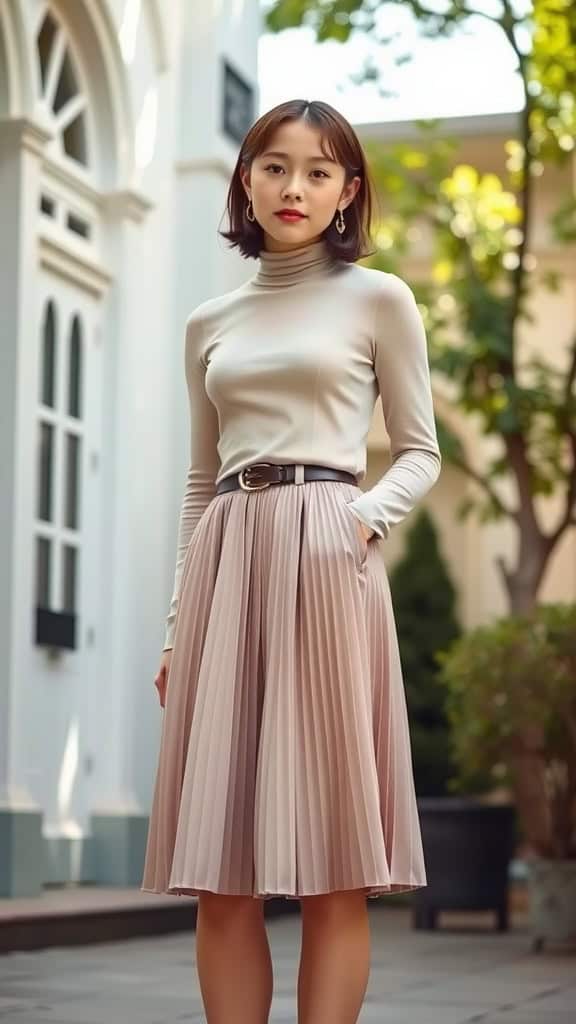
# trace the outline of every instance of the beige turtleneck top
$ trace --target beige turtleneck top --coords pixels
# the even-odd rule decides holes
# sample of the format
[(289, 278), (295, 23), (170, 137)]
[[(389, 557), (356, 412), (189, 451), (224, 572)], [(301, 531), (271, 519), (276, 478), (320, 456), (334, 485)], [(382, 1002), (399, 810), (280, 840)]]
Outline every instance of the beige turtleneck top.
[(384, 539), (436, 482), (442, 465), (435, 427), (424, 326), (410, 287), (396, 275), (332, 259), (323, 239), (284, 253), (261, 251), (256, 275), (234, 290), (203, 302), (191, 313), (186, 326), (184, 360), (190, 411), (190, 459), (179, 522), (174, 588), (166, 624), (164, 650), (172, 647), (183, 562), (191, 534), (214, 494), (217, 482), (253, 462), (320, 464), (347, 470), (361, 480), (366, 474), (366, 441), (378, 394), (391, 444), (392, 465), (371, 488), (347, 504), (357, 517)]

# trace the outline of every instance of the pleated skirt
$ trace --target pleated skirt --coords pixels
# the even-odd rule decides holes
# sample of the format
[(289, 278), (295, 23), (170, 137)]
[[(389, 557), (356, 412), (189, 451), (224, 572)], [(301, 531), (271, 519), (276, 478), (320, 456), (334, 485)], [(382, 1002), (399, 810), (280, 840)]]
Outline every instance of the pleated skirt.
[(363, 539), (358, 519), (345, 503), (363, 493), (358, 485), (341, 481), (317, 480), (247, 492), (237, 490), (216, 495), (205, 509), (190, 539), (183, 568), (141, 889), (147, 892), (196, 895), (206, 890), (223, 894), (296, 898), (339, 890), (362, 889), (369, 898), (427, 885), (415, 793), (406, 702), (390, 590), (379, 538)]

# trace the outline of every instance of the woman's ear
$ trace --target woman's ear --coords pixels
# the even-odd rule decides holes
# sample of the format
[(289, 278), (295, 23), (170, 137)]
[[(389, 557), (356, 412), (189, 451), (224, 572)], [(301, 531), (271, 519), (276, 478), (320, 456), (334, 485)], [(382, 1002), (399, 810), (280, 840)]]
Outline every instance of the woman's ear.
[(361, 185), (361, 179), (359, 176), (355, 176), (346, 186), (343, 190), (341, 197), (341, 199), (348, 199), (350, 204), (353, 201)]
[(240, 170), (240, 178), (245, 190), (247, 199), (249, 198), (250, 184), (250, 177), (249, 172), (243, 166)]

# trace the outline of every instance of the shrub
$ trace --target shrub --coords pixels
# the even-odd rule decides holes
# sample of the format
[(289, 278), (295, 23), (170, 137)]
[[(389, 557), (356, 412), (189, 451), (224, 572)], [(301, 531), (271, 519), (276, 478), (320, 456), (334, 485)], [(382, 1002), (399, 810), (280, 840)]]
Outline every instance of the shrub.
[(461, 786), (471, 786), (479, 774), (487, 773), (496, 781), (509, 785), (515, 797), (519, 820), (530, 849), (542, 857), (571, 859), (576, 857), (576, 604), (543, 604), (525, 616), (511, 616), (476, 629), (459, 638), (449, 651), (440, 654), (441, 678), (447, 689), (447, 710)]
[(455, 767), (451, 754), (449, 727), (445, 707), (446, 692), (438, 678), (439, 668), (435, 652), (448, 647), (460, 633), (454, 612), (455, 591), (439, 548), (436, 528), (428, 512), (423, 509), (418, 513), (413, 526), (408, 532), (405, 553), (390, 573), (390, 579), (409, 716), (413, 764), (416, 789), (419, 795), (444, 795)]

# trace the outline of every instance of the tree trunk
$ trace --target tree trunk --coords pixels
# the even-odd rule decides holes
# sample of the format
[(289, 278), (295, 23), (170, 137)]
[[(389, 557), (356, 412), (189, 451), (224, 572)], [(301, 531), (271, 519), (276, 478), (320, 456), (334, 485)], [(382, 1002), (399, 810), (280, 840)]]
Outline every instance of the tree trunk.
[(516, 563), (512, 571), (508, 570), (502, 558), (498, 560), (508, 598), (510, 614), (519, 615), (528, 613), (534, 609), (537, 603), (539, 589), (545, 572), (552, 548), (550, 543), (540, 532), (533, 529), (525, 529), (519, 528), (519, 544)]

